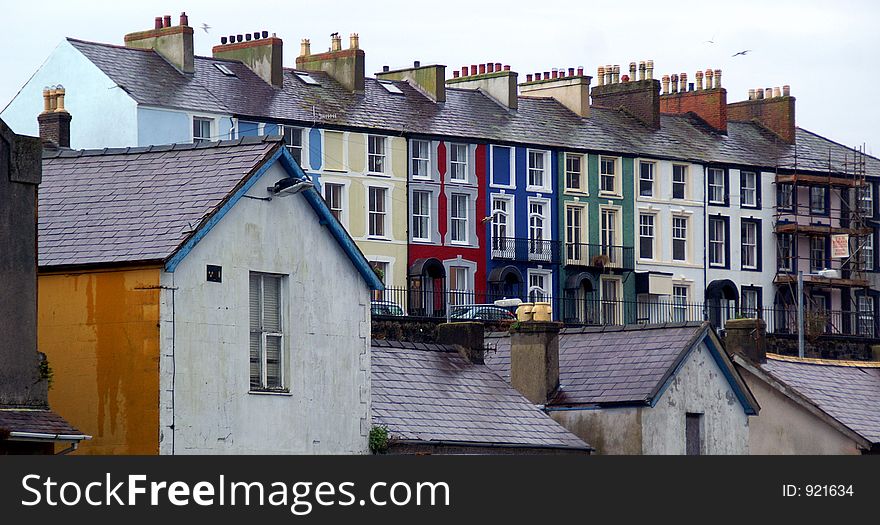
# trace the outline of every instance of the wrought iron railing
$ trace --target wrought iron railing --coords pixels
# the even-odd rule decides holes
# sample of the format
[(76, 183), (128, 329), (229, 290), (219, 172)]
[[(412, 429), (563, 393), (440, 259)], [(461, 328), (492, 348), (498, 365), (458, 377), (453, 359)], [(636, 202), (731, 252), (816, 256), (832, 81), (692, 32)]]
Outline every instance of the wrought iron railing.
[(493, 237), (491, 241), (491, 253), (493, 259), (520, 261), (532, 261), (550, 264), (558, 264), (560, 260), (560, 249), (558, 241), (544, 239), (501, 237)]
[(564, 247), (564, 263), (569, 266), (582, 266), (602, 269), (606, 268), (634, 270), (634, 248), (630, 246), (623, 246), (565, 242)]

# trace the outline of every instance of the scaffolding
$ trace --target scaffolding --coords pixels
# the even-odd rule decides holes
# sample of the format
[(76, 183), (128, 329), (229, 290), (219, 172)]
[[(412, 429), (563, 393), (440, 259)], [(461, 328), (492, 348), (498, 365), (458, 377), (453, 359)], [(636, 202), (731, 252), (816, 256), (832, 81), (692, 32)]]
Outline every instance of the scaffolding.
[[(872, 229), (866, 220), (873, 207), (873, 193), (866, 180), (866, 161), (865, 148), (828, 147), (827, 158), (804, 157), (795, 143), (790, 154), (777, 156), (775, 176), (777, 198), (773, 223), (777, 252), (775, 283), (777, 296), (773, 322), (778, 326), (790, 325), (797, 332), (796, 310), (798, 273), (803, 272), (805, 311), (805, 334), (808, 340), (828, 334), (846, 334), (874, 337), (874, 311), (865, 312), (859, 303), (861, 297), (867, 297), (870, 284), (866, 272), (866, 265), (873, 257)], [(832, 309), (834, 295), (839, 296), (839, 309)], [(806, 243), (807, 250), (802, 249), (802, 242)]]

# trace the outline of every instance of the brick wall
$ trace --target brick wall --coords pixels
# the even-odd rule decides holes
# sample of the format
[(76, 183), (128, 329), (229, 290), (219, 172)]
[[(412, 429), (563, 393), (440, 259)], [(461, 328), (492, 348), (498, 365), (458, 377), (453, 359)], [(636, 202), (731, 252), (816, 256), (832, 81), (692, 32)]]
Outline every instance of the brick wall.
[(612, 109), (622, 109), (653, 129), (660, 129), (660, 83), (656, 80), (644, 80), (607, 84), (595, 87), (591, 90), (592, 106)]
[(750, 121), (755, 120), (778, 135), (785, 142), (791, 144), (795, 143), (795, 98), (790, 96), (783, 96), (766, 99), (751, 100), (734, 103), (727, 106), (728, 121)]
[(660, 113), (676, 114), (694, 113), (717, 131), (726, 133), (728, 117), (726, 89), (720, 88), (669, 94), (661, 96), (659, 100)]

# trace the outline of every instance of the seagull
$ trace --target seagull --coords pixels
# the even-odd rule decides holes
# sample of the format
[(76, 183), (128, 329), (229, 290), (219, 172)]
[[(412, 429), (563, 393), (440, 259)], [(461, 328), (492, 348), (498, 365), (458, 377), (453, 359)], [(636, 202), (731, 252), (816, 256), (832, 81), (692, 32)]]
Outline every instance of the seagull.
[(715, 44), (714, 37), (715, 39), (715, 35), (713, 33), (713, 37), (712, 35), (711, 39), (704, 41), (704, 43)]
[(738, 52), (731, 56), (734, 57), (741, 55), (745, 56), (748, 52), (752, 51), (753, 50), (745, 50)]
[(201, 26), (201, 27), (207, 34), (209, 31), (210, 28), (211, 30), (211, 26), (205, 23), (204, 22)]

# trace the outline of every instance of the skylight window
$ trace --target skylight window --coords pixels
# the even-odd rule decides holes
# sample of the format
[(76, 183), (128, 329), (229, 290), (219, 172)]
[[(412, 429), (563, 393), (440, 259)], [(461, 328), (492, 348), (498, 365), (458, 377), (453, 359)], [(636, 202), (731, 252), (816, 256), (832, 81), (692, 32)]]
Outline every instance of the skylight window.
[(220, 63), (214, 63), (214, 66), (225, 75), (235, 77), (235, 73), (224, 64)]
[(378, 80), (379, 84), (387, 91), (393, 94), (403, 94), (403, 91), (397, 86), (393, 83), (389, 81), (383, 80)]
[(298, 72), (294, 74), (305, 84), (312, 85), (320, 85), (316, 80), (307, 73)]

